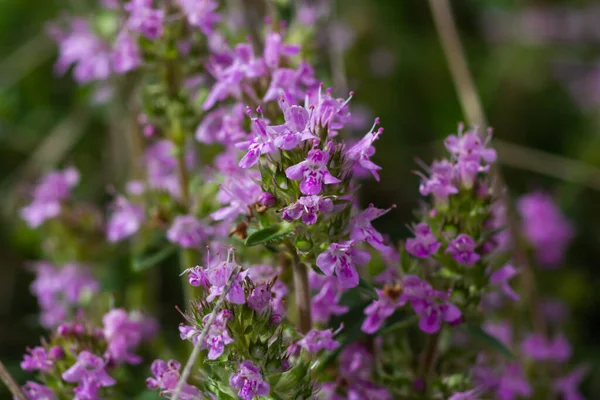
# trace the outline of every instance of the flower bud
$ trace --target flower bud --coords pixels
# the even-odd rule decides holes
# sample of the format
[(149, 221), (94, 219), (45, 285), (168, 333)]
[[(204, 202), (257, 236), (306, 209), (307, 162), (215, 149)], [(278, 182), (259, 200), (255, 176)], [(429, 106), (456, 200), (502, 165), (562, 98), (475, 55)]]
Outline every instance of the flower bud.
[(260, 340), (250, 345), (250, 355), (255, 359), (259, 360), (264, 358), (267, 353), (268, 349), (266, 343), (262, 343)]
[(305, 253), (311, 250), (313, 246), (313, 241), (309, 238), (298, 238), (295, 243), (295, 246), (300, 252)]
[(268, 192), (264, 192), (260, 195), (259, 199), (259, 203), (264, 206), (267, 207), (272, 207), (276, 205), (277, 201), (276, 197), (272, 194)]

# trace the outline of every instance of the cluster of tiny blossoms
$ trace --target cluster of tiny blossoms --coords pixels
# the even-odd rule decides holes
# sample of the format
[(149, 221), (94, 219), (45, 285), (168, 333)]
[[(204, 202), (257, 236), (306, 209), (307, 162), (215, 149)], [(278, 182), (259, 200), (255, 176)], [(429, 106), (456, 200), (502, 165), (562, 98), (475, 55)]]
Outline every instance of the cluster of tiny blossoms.
[[(137, 82), (136, 132), (144, 148), (136, 162), (145, 172), (117, 190), (104, 219), (94, 206), (77, 203), (70, 197), (80, 177), (74, 168), (51, 172), (40, 181), (20, 214), (30, 227), (44, 231), (46, 262), (37, 264), (32, 291), (40, 303), (42, 326), (52, 330), (48, 339), (26, 353), (21, 368), (38, 373), (39, 383), (30, 381), (22, 388), (28, 399), (74, 399), (131, 398), (136, 391), (153, 390), (163, 397), (189, 400), (230, 398), (253, 399), (374, 399), (415, 398), (465, 400), (490, 396), (505, 399), (531, 396), (534, 390), (524, 372), (528, 362), (563, 363), (570, 357), (570, 346), (556, 325), (547, 332), (531, 331), (521, 320), (513, 336), (503, 311), (521, 299), (509, 284), (524, 266), (511, 263), (510, 237), (503, 230), (508, 213), (490, 170), (497, 157), (488, 136), (462, 127), (444, 141), (449, 157), (422, 168), (419, 190), (425, 200), (417, 221), (409, 226), (411, 237), (397, 247), (372, 224), (395, 206), (361, 208), (357, 196), (360, 178), (380, 179), (380, 167), (372, 159), (383, 131), (379, 119), (357, 140), (347, 136), (357, 117), (351, 113), (353, 93), (336, 93), (317, 78), (304, 43), (288, 43), (288, 37), (310, 38), (315, 33), (300, 21), (318, 19), (321, 7), (299, 8), (291, 25), (269, 20), (262, 26), (252, 26), (253, 34), (235, 28), (240, 15), (217, 0), (103, 0), (101, 21), (74, 17), (48, 26), (59, 47), (58, 73), (72, 69), (75, 81), (105, 89), (119, 84), (118, 75)], [(126, 312), (124, 306), (139, 310), (154, 289), (138, 286), (149, 269), (159, 265), (171, 268), (172, 275), (183, 275), (184, 304), (181, 308), (180, 343), (166, 340), (147, 349), (151, 358), (142, 358), (135, 350), (157, 331), (156, 323), (139, 312)], [(573, 232), (569, 224), (546, 195), (530, 195), (517, 204), (524, 223), (522, 230), (541, 264), (558, 265)], [(530, 379), (558, 378), (550, 390), (570, 399), (584, 373), (583, 367), (559, 379), (555, 367)], [(189, 377), (173, 355), (190, 354), (192, 346), (201, 349), (200, 360), (192, 359)], [(119, 275), (134, 289), (101, 285), (95, 277)], [(145, 389), (127, 378), (136, 364), (146, 372)], [(491, 342), (500, 354), (481, 345)]]
[(51, 265), (43, 264), (38, 267), (38, 276), (32, 285), (32, 291), (37, 297), (43, 312), (41, 322), (52, 329), (48, 339), (42, 341), (41, 345), (28, 349), (20, 365), (23, 370), (36, 373), (39, 380), (46, 385), (31, 380), (22, 387), (28, 399), (38, 399), (51, 400), (66, 398), (82, 400), (92, 400), (106, 398), (112, 394), (113, 387), (119, 384), (115, 378), (123, 366), (140, 364), (143, 358), (134, 353), (138, 347), (155, 336), (157, 330), (156, 321), (138, 312), (129, 312), (119, 308), (111, 309), (103, 315), (101, 325), (94, 324), (85, 306), (79, 307), (74, 315), (69, 316), (66, 311), (68, 306), (73, 306), (85, 291), (98, 290), (99, 284), (88, 275), (86, 271), (75, 265), (69, 265), (57, 271)]

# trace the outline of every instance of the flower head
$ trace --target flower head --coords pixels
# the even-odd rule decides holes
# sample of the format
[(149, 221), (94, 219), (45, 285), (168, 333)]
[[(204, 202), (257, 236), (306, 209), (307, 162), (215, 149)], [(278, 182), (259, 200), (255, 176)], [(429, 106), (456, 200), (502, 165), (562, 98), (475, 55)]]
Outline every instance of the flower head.
[(163, 32), (163, 27), (164, 11), (160, 9), (156, 9), (152, 8), (152, 0), (131, 0), (129, 3), (125, 4), (125, 10), (130, 13), (127, 25), (131, 30), (142, 34), (152, 41), (162, 36)]
[(167, 232), (167, 238), (170, 242), (175, 243), (184, 248), (197, 248), (207, 239), (209, 228), (200, 222), (198, 219), (191, 215), (180, 215), (175, 218), (171, 226)]
[(406, 251), (416, 257), (427, 258), (436, 253), (441, 246), (441, 244), (426, 223), (420, 223), (414, 228), (415, 238), (410, 238), (406, 240)]
[(38, 183), (33, 192), (32, 201), (29, 205), (21, 209), (20, 215), (27, 223), (30, 227), (35, 228), (39, 226), (49, 219), (57, 217), (60, 213), (61, 209), (61, 203), (70, 197), (72, 188), (79, 182), (79, 174), (77, 170), (73, 168), (68, 168), (62, 171), (53, 171), (44, 176)]
[(323, 349), (330, 351), (333, 351), (341, 344), (333, 339), (334, 333), (332, 329), (322, 330), (312, 329), (300, 340), (298, 341), (298, 345), (310, 353), (315, 353)]
[(327, 250), (323, 252), (317, 257), (316, 264), (326, 275), (331, 276), (335, 273), (342, 288), (345, 289), (355, 287), (359, 284), (359, 277), (354, 264), (364, 264), (368, 262), (370, 258), (370, 254), (368, 252), (356, 249), (353, 242), (346, 242), (344, 243), (332, 243)]
[(145, 217), (143, 208), (130, 202), (125, 197), (118, 197), (113, 204), (113, 209), (107, 223), (106, 230), (107, 238), (109, 242), (118, 242), (131, 236), (139, 230), (143, 222)]
[(373, 163), (370, 159), (375, 153), (375, 148), (373, 145), (374, 141), (377, 140), (383, 131), (383, 128), (379, 128), (375, 133), (375, 128), (379, 123), (379, 118), (376, 118), (374, 125), (364, 138), (357, 143), (346, 152), (346, 158), (354, 163), (367, 170), (370, 171), (377, 181), (379, 181), (379, 175), (377, 171), (381, 169), (381, 167)]
[[(172, 394), (176, 387), (180, 377), (179, 371), (181, 367), (180, 363), (174, 360), (166, 362), (157, 358), (151, 365), (151, 371), (155, 378), (146, 378), (146, 386), (150, 389), (154, 390), (159, 389), (166, 394)], [(196, 400), (201, 398), (201, 393), (197, 387), (184, 383), (180, 397), (181, 400)]]
[(270, 385), (265, 381), (264, 381), (259, 367), (257, 367), (251, 360), (245, 360), (240, 364), (237, 372), (232, 376), (231, 376), (229, 381), (230, 385), (233, 389), (239, 389), (238, 394), (243, 400), (253, 400), (257, 396), (267, 396), (270, 392)]
[(318, 218), (318, 213), (331, 213), (334, 207), (331, 199), (324, 198), (321, 196), (302, 196), (295, 202), (284, 208), (282, 214), (282, 219), (283, 219), (289, 222), (302, 218), (302, 222), (307, 225), (311, 225), (316, 223)]
[(329, 156), (328, 152), (318, 149), (313, 149), (309, 151), (306, 160), (299, 163), (286, 169), (286, 175), (289, 179), (301, 181), (300, 186), (300, 191), (306, 195), (317, 195), (321, 192), (323, 184), (334, 184), (342, 182), (330, 173), (327, 167)]
[(57, 397), (53, 390), (46, 386), (36, 383), (37, 382), (28, 381), (22, 388), (23, 392), (28, 400), (56, 400)]
[(456, 238), (449, 242), (448, 247), (445, 252), (446, 254), (450, 254), (454, 260), (463, 265), (472, 265), (476, 263), (481, 257), (475, 252), (476, 244), (472, 237), (466, 234), (459, 234)]
[(545, 266), (550, 267), (556, 267), (563, 259), (565, 251), (567, 247), (572, 239), (574, 232), (571, 222), (567, 220), (549, 195), (541, 192), (535, 192), (526, 195), (520, 198), (517, 203), (517, 208), (523, 220), (523, 234), (535, 249), (538, 261)]
[(365, 241), (378, 250), (384, 250), (388, 247), (384, 243), (383, 237), (372, 225), (373, 220), (389, 212), (393, 208), (385, 209), (379, 209), (370, 204), (368, 208), (364, 210), (359, 214), (352, 218), (351, 225), (352, 226), (350, 236), (351, 240), (356, 242)]

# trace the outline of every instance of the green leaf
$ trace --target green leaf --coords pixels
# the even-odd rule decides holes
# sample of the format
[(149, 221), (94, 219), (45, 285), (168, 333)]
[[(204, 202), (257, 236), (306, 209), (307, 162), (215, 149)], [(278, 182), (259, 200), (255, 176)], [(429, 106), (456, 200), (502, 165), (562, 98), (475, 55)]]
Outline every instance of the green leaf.
[(171, 255), (176, 251), (177, 247), (170, 244), (158, 251), (150, 254), (143, 254), (138, 257), (134, 257), (132, 264), (133, 271), (140, 272), (157, 265)]
[(253, 233), (248, 236), (245, 243), (249, 247), (270, 242), (281, 238), (285, 236), (290, 233), (293, 229), (293, 225), (289, 223), (285, 222), (274, 224)]
[(362, 278), (360, 278), (358, 286), (362, 293), (368, 295), (371, 300), (377, 300), (380, 298), (379, 297), (375, 289), (372, 285)]
[(484, 343), (489, 347), (494, 350), (506, 357), (510, 359), (514, 359), (514, 356), (510, 350), (501, 342), (496, 338), (489, 334), (478, 325), (471, 323), (467, 323), (466, 326), (468, 332), (476, 339)]

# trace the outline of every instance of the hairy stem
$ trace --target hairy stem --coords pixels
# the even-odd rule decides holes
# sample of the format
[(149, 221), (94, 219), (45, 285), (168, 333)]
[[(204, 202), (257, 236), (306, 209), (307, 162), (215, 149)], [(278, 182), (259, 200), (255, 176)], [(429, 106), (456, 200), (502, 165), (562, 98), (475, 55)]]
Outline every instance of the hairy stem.
[(20, 387), (6, 368), (4, 364), (0, 360), (0, 379), (6, 386), (14, 397), (19, 400), (27, 400), (26, 396), (23, 392)]
[[(467, 59), (459, 36), (450, 5), (448, 0), (429, 0), (433, 18), (460, 102), (463, 111), (469, 123), (478, 125), (485, 128), (487, 123), (481, 100), (479, 96), (467, 63)], [(519, 222), (505, 187), (504, 180), (498, 167), (494, 165), (491, 172), (493, 176), (495, 194), (501, 197), (506, 207), (508, 216), (508, 229), (511, 234), (515, 263), (521, 267), (525, 297), (528, 304), (532, 322), (536, 331), (542, 333), (546, 332), (546, 324), (538, 306), (539, 302), (534, 273), (527, 259), (527, 250), (523, 248), (520, 236)]]
[(295, 248), (290, 248), (291, 253), (292, 251), (293, 264), (292, 263), (295, 291), (295, 297), (298, 314), (298, 325), (301, 333), (306, 334), (312, 327), (311, 302), (311, 296), (308, 278), (308, 270), (305, 264), (299, 261)]
[(200, 335), (186, 364), (175, 389), (172, 400), (178, 400), (184, 385), (191, 374), (191, 370), (200, 353), (200, 348), (206, 339), (208, 333), (223, 305), (227, 294), (240, 271), (240, 267), (236, 267), (229, 278), (227, 283), (214, 307), (214, 308), (209, 318), (204, 326)]

